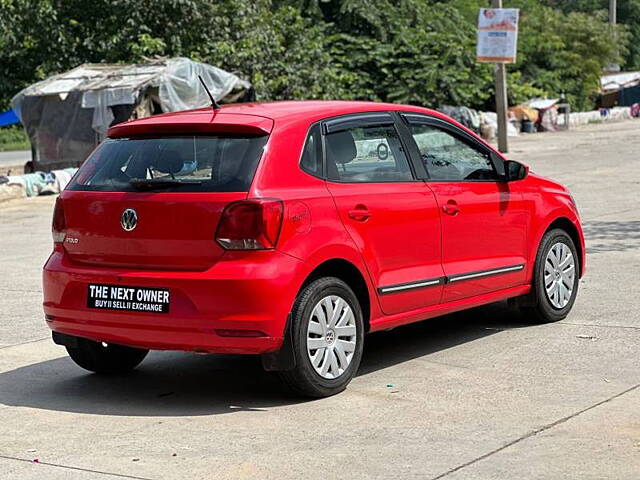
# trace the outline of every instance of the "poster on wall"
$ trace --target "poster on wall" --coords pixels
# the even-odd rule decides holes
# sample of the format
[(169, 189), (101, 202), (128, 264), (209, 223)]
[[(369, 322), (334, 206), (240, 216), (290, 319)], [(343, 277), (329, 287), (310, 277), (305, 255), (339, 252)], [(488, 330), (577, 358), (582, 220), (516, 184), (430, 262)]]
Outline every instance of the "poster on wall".
[(507, 9), (481, 8), (479, 13), (478, 22), (477, 51), (477, 61), (483, 63), (515, 63), (516, 59), (519, 9)]

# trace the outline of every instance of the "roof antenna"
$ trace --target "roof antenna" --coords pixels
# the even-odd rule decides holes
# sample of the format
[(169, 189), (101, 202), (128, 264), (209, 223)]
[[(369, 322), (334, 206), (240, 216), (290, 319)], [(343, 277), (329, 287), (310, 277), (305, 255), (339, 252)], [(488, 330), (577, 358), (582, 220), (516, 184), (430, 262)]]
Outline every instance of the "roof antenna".
[(211, 93), (202, 77), (199, 74), (198, 77), (200, 81), (211, 101), (211, 105), (214, 110), (220, 109), (221, 107), (215, 99)]

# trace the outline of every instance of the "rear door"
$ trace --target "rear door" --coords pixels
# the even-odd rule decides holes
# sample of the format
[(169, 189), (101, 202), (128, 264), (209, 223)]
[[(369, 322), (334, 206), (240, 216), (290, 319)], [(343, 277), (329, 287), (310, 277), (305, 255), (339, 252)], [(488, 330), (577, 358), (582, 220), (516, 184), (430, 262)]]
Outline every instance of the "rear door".
[(256, 135), (215, 133), (204, 135), (171, 135), (106, 139), (83, 165), (62, 196), (67, 229), (64, 247), (72, 261), (96, 266), (172, 270), (204, 270), (213, 265), (224, 252), (214, 239), (217, 225), (225, 206), (233, 201), (245, 198), (267, 139), (267, 135)]
[(443, 274), (440, 256), (440, 222), (437, 204), (433, 193), (425, 188), (422, 181), (416, 180), (405, 146), (401, 140), (392, 115), (388, 113), (376, 113), (342, 117), (324, 122), (325, 168), (328, 188), (334, 199), (342, 221), (362, 254), (376, 289), (383, 312), (389, 314), (404, 312), (439, 303), (441, 295)]
[(443, 294), (444, 303), (520, 285), (526, 283), (525, 272), (528, 216), (520, 191), (512, 191), (512, 186), (503, 179), (502, 161), (488, 148), (458, 127), (442, 120), (422, 115), (404, 115), (428, 175), (427, 186), (435, 195), (440, 211), (442, 230), (442, 258), (444, 273), (447, 279)]

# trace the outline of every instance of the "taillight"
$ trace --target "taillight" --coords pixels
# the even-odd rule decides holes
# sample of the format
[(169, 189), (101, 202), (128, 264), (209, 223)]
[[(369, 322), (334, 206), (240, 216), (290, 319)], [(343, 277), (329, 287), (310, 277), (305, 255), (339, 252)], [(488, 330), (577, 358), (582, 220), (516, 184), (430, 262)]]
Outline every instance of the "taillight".
[(66, 222), (62, 202), (60, 198), (57, 198), (56, 200), (53, 217), (52, 226), (52, 235), (54, 243), (61, 243), (64, 241), (66, 233)]
[(231, 203), (223, 211), (216, 233), (216, 240), (223, 248), (231, 250), (259, 250), (275, 248), (281, 227), (283, 214), (283, 204), (280, 200), (268, 199), (253, 199)]

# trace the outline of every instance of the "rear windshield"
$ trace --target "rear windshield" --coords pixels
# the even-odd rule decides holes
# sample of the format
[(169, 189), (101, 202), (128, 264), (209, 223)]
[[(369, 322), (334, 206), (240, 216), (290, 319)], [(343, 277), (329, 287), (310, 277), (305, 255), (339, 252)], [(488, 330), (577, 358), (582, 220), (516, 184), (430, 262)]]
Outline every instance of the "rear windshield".
[(248, 191), (268, 137), (264, 136), (183, 136), (106, 139), (85, 162), (67, 189), (71, 190), (132, 192), (136, 191), (225, 192), (243, 192)]

